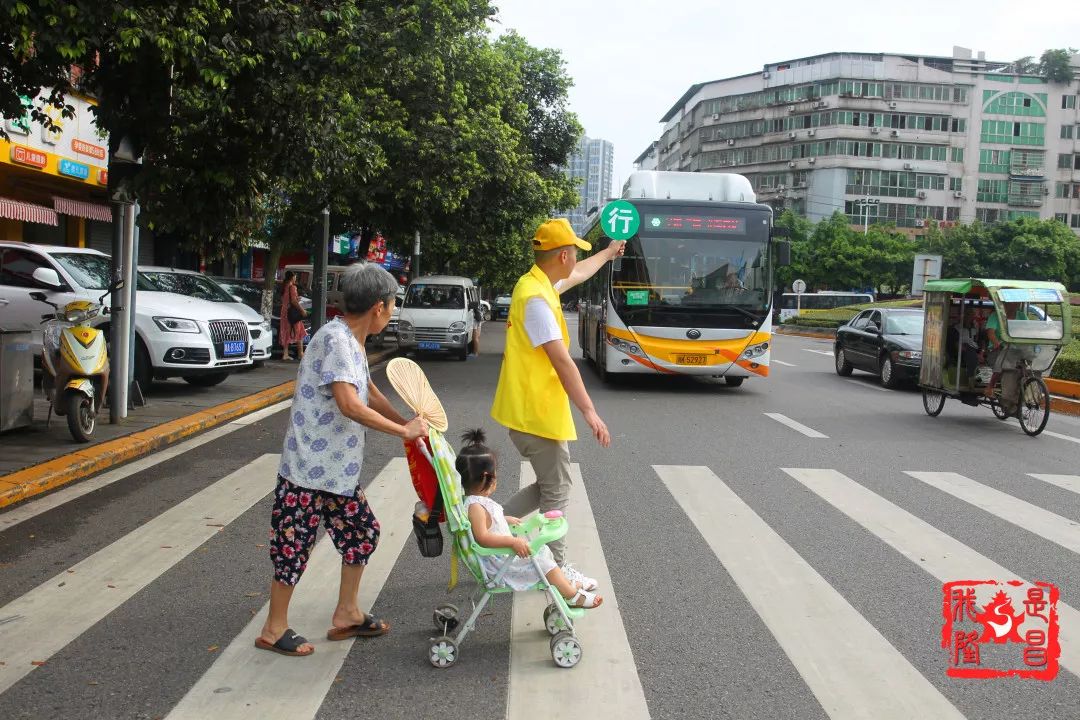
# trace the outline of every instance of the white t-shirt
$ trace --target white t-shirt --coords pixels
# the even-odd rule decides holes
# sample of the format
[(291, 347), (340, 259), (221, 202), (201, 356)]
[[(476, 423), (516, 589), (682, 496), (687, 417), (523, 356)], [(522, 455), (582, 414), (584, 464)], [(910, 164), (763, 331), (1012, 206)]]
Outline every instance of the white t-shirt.
[[(525, 311), (525, 329), (532, 345), (535, 348), (552, 341), (562, 339), (561, 327), (546, 300), (541, 296), (533, 296), (527, 301)], [(559, 281), (553, 284), (556, 293), (560, 292), (563, 282)]]

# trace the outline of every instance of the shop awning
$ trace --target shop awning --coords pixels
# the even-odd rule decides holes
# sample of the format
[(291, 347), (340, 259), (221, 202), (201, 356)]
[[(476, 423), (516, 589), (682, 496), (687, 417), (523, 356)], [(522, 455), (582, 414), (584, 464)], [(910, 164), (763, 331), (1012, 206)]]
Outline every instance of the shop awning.
[(53, 199), (55, 212), (62, 214), (109, 223), (112, 222), (112, 212), (110, 207), (106, 205), (54, 196)]
[(8, 219), (55, 226), (59, 224), (56, 211), (50, 208), (8, 198), (0, 197), (0, 217)]

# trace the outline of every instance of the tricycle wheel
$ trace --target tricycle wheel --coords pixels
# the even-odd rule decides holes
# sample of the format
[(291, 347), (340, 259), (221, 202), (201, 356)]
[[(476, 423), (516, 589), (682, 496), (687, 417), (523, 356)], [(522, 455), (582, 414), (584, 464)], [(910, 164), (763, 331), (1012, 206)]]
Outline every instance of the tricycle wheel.
[(1032, 437), (1041, 433), (1045, 427), (1050, 413), (1050, 399), (1048, 390), (1041, 378), (1029, 377), (1023, 383), (1021, 396), (1022, 400), (1019, 412), (1020, 424), (1025, 433)]
[(991, 407), (994, 414), (997, 418), (1003, 421), (1009, 419), (1009, 414), (1001, 404), (995, 400), (991, 402)]
[(942, 412), (946, 397), (944, 393), (937, 391), (924, 388), (922, 393), (924, 409), (929, 416), (934, 417), (938, 416)]

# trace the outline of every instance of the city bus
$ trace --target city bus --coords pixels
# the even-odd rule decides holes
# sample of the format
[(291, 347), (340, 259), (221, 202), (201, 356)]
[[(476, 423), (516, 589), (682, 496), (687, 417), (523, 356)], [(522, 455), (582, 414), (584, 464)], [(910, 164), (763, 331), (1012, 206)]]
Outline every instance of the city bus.
[[(579, 340), (584, 358), (592, 363), (603, 380), (614, 374), (631, 373), (724, 377), (727, 385), (738, 386), (748, 377), (765, 377), (769, 374), (775, 268), (789, 263), (790, 247), (772, 227), (772, 209), (757, 202), (750, 181), (736, 174), (647, 171), (632, 173), (621, 196), (635, 206), (641, 219), (637, 233), (628, 240), (624, 256), (608, 264), (580, 289)], [(597, 252), (609, 243), (602, 230), (602, 209), (588, 225), (585, 236)]]
[(779, 320), (783, 322), (797, 315), (800, 310), (816, 310), (831, 309), (875, 302), (873, 295), (868, 293), (843, 292), (835, 291), (821, 291), (812, 293), (802, 293), (801, 297), (793, 293), (784, 293), (780, 303)]

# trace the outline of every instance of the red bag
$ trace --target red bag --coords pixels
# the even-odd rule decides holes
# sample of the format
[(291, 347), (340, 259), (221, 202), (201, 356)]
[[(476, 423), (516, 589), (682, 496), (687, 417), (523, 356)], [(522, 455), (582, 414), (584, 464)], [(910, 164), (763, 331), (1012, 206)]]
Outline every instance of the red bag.
[[(407, 460), (410, 474), (414, 488), (419, 498), (429, 509), (434, 508), (439, 492), (438, 478), (434, 468), (428, 461), (414, 443), (406, 442), (405, 447)], [(440, 502), (439, 522), (445, 522), (445, 513)], [(430, 442), (426, 437), (421, 439), (430, 455), (431, 451)]]

